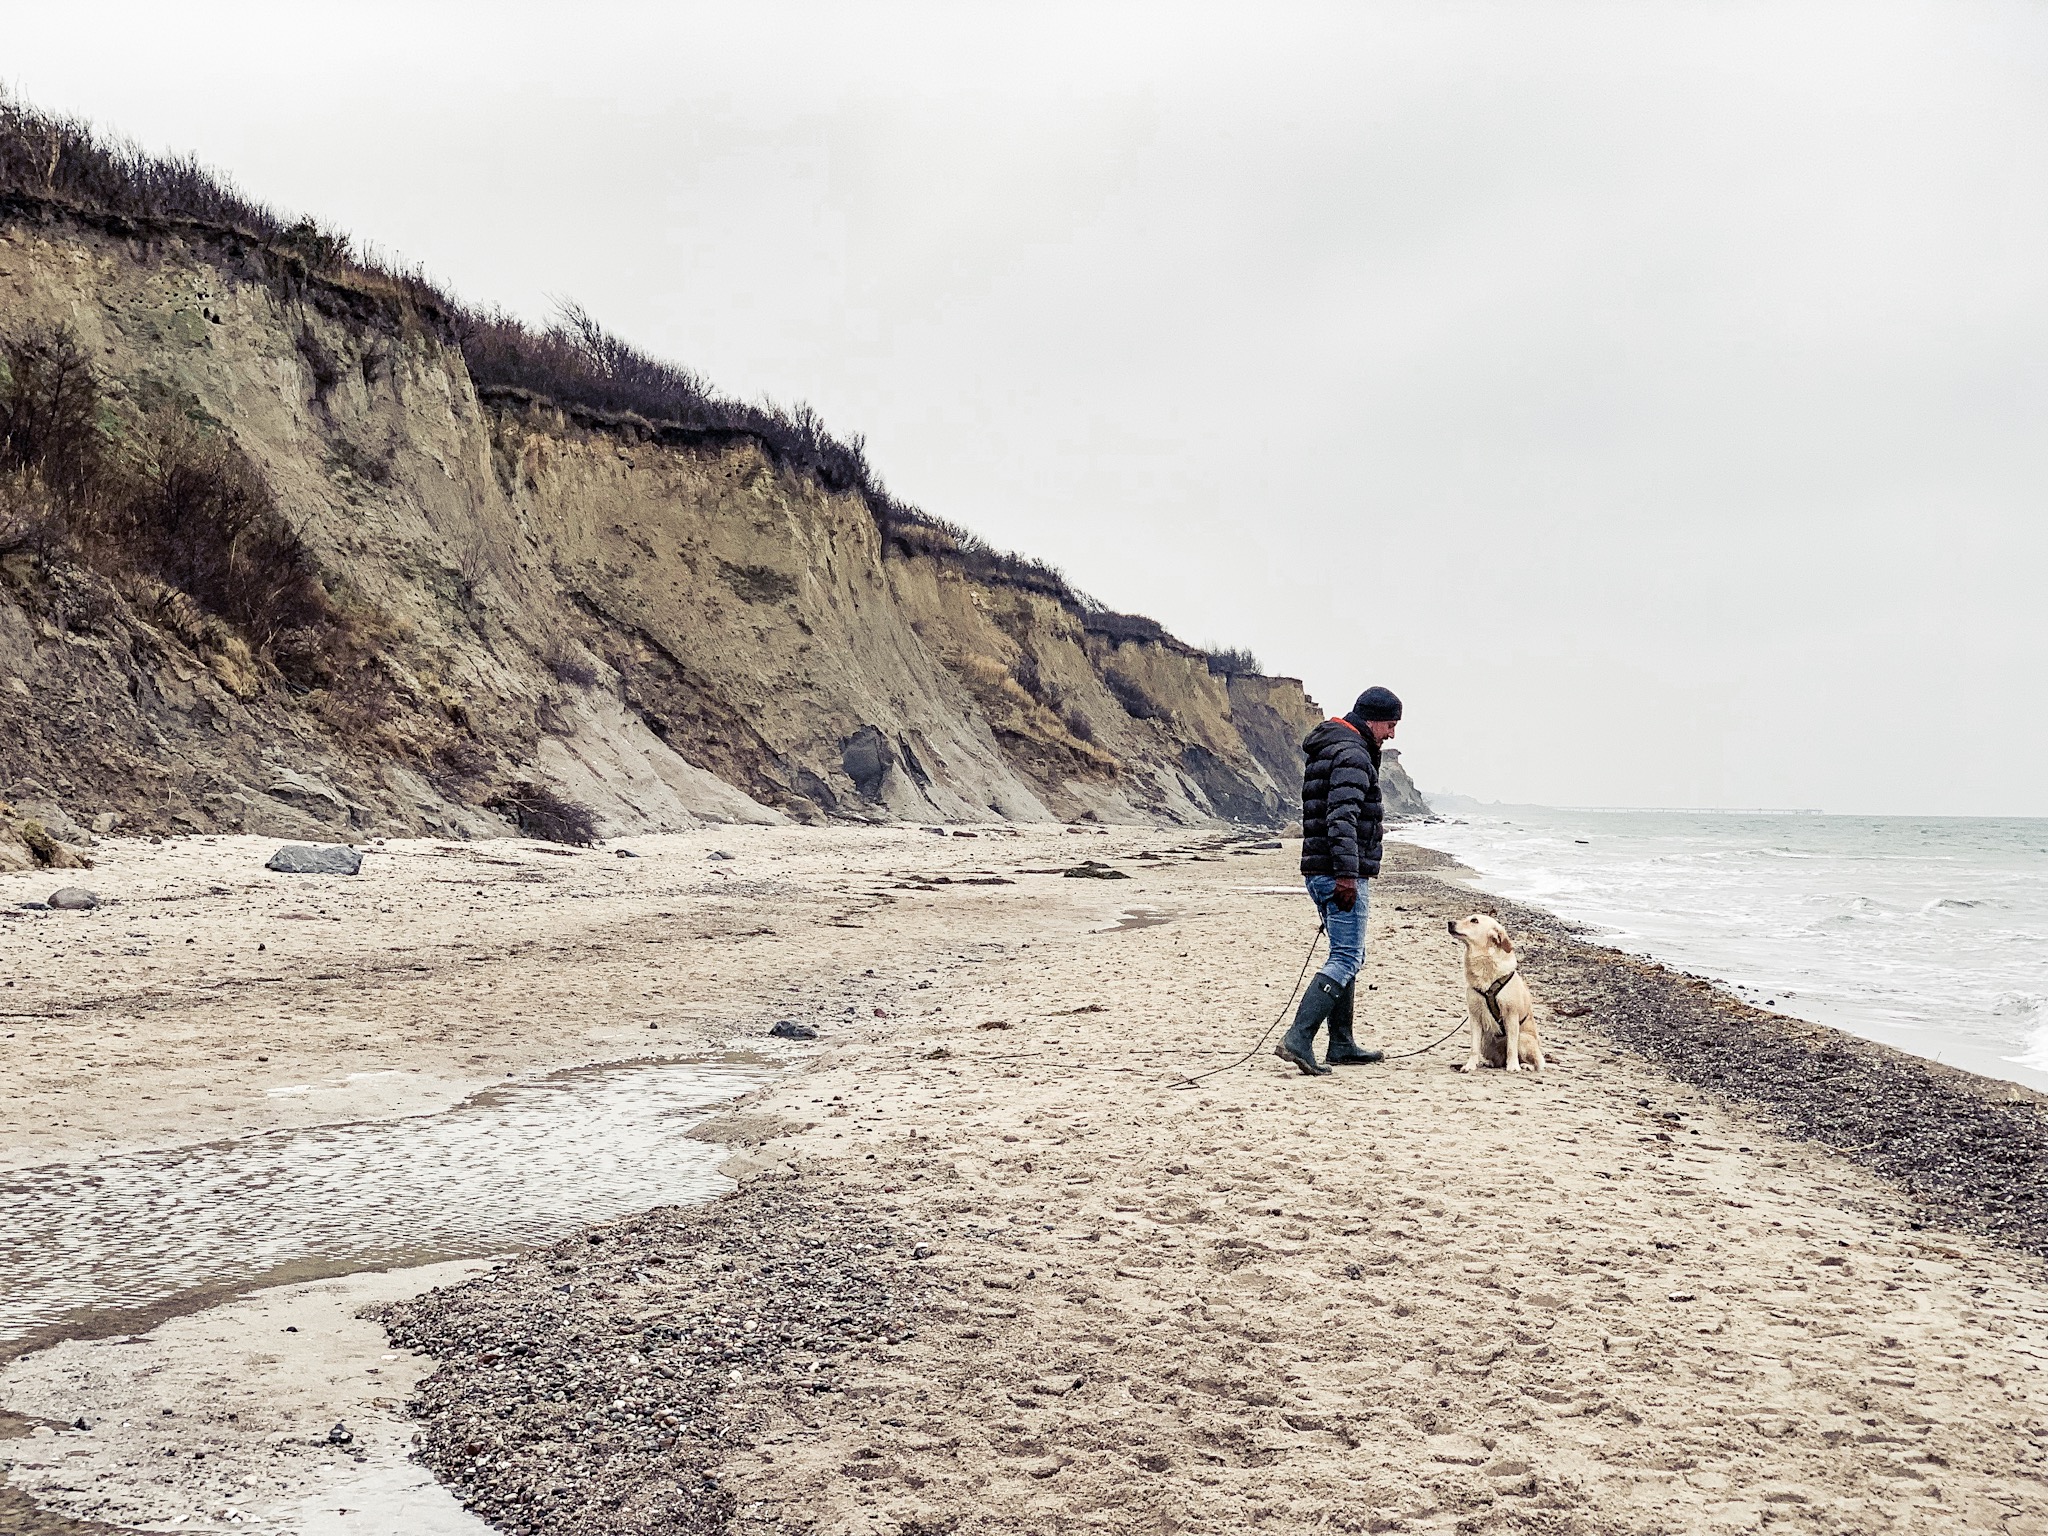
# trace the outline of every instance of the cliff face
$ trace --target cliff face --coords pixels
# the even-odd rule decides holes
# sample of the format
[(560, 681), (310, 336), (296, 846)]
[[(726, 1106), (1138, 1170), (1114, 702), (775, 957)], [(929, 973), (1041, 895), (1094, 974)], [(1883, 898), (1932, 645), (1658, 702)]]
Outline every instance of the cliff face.
[(1387, 746), (1383, 751), (1381, 781), (1385, 812), (1390, 819), (1415, 819), (1432, 815), (1433, 811), (1401, 763), (1399, 750)]
[[(1291, 679), (1216, 676), (1194, 648), (1101, 623), (1067, 597), (983, 574), (940, 553), (888, 545), (866, 503), (776, 464), (757, 441), (569, 410), (518, 390), (478, 391), (451, 340), (398, 289), (313, 279), (240, 236), (196, 226), (89, 218), (16, 201), (0, 210), (0, 343), (61, 334), (91, 366), (95, 439), (154, 500), (154, 564), (51, 533), (34, 467), (14, 474), (0, 503), (0, 794), (57, 819), (114, 810), (132, 827), (277, 832), (505, 831), (535, 788), (588, 808), (607, 833), (737, 819), (1064, 819), (1277, 822), (1292, 814), (1298, 742), (1318, 713)], [(229, 597), (186, 572), (210, 569), (186, 547), (228, 501), (181, 492), (195, 463), (273, 520), (270, 540), (318, 580), (300, 627), (266, 627), (242, 614), (249, 541), (239, 532), (213, 560), (240, 561)]]

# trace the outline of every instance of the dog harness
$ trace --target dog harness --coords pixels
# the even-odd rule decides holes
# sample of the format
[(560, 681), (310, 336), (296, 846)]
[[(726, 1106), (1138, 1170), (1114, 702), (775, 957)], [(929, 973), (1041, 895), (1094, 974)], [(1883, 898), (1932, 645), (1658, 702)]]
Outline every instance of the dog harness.
[(1518, 975), (1518, 968), (1500, 977), (1488, 988), (1482, 989), (1474, 986), (1471, 990), (1479, 994), (1484, 1001), (1496, 1027), (1505, 1034), (1505, 1024), (1498, 1001), (1499, 995), (1507, 983)]

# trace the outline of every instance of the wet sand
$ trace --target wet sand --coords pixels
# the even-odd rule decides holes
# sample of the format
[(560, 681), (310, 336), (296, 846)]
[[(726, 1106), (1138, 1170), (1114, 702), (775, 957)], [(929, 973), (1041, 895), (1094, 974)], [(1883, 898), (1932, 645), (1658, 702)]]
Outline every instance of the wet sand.
[[(1287, 851), (1237, 853), (1197, 833), (938, 838), (913, 831), (753, 829), (635, 844), (642, 861), (477, 847), (391, 852), (352, 884), (286, 885), (233, 843), (167, 845), (95, 876), (130, 899), (67, 930), (42, 917), (26, 1022), (40, 1056), (9, 1055), (2, 1089), (38, 1100), (6, 1152), (13, 1166), (310, 1120), (320, 1111), (268, 1086), (317, 1083), (348, 1116), (444, 1106), (489, 1078), (645, 1053), (650, 1023), (682, 1054), (745, 1047), (798, 1066), (699, 1135), (723, 1138), (742, 1187), (721, 1203), (627, 1219), (393, 1311), (393, 1331), (442, 1364), (413, 1391), (427, 1462), (502, 1529), (877, 1532), (1359, 1530), (2048, 1532), (2048, 1280), (2020, 1234), (1981, 1201), (1913, 1197), (1897, 1169), (1836, 1154), (1758, 1080), (1685, 1082), (1652, 1032), (1696, 989), (1513, 912), (1561, 1066), (1543, 1077), (1452, 1073), (1460, 1047), (1309, 1081), (1264, 1053), (1189, 1090), (1176, 1076), (1228, 1063), (1274, 1018), (1310, 932)], [(1419, 869), (1377, 884), (1362, 1031), (1397, 1049), (1437, 1039), (1463, 1009), (1447, 914), (1487, 904)], [(12, 1367), (0, 1406), (48, 1414), (69, 1381), (51, 1353)], [(160, 896), (150, 956), (115, 956), (103, 933)], [(1784, 1027), (1717, 1000), (1683, 1016), (1738, 1030)], [(1131, 872), (1124, 882), (1028, 874), (1087, 856)], [(281, 981), (234, 985), (254, 940)], [(767, 1040), (777, 1017), (819, 1025), (815, 1045)], [(403, 1074), (396, 1087), (352, 1088), (365, 1068)]]

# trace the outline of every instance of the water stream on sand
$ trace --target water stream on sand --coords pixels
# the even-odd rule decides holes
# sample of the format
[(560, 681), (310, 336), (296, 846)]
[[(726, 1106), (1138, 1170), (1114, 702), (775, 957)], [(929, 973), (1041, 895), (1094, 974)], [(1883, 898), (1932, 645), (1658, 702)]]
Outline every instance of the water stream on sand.
[(685, 1135), (719, 1106), (765, 1081), (772, 1070), (759, 1062), (631, 1063), (580, 1069), (489, 1089), (442, 1113), (274, 1132), (168, 1151), (121, 1154), (0, 1175), (0, 1355), (66, 1335), (146, 1326), (170, 1304), (267, 1284), (497, 1252), (553, 1238), (576, 1227), (652, 1206), (705, 1200), (725, 1186), (714, 1170), (726, 1152)]
[[(724, 1104), (768, 1080), (774, 1067), (745, 1056), (723, 1061), (641, 1062), (583, 1068), (495, 1087), (439, 1113), (274, 1132), (167, 1151), (124, 1154), (0, 1175), (0, 1359), (64, 1338), (137, 1332), (248, 1290), (375, 1269), (397, 1269), (400, 1288), (446, 1272), (409, 1267), (545, 1242), (575, 1228), (650, 1207), (710, 1199), (728, 1185), (716, 1171), (727, 1149), (687, 1134)], [(186, 1490), (187, 1507), (172, 1523), (199, 1529), (243, 1528), (314, 1536), (401, 1529), (419, 1536), (487, 1536), (487, 1529), (420, 1465), (387, 1449), (360, 1465), (317, 1474), (287, 1507), (233, 1509)], [(64, 1536), (98, 1536), (118, 1529), (43, 1508), (22, 1489), (0, 1486), (0, 1529)], [(0, 1432), (22, 1433), (23, 1423), (0, 1423)], [(81, 1431), (81, 1456), (96, 1437)]]

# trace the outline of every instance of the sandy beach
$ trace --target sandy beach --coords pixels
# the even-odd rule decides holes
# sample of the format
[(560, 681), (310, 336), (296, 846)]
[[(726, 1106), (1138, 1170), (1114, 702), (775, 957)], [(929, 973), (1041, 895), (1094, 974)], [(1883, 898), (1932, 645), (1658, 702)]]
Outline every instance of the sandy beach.
[[(1462, 982), (1444, 918), (1478, 907), (1502, 911), (1521, 939), (1558, 1065), (1545, 1075), (1456, 1074), (1462, 1043), (1312, 1081), (1254, 1049), (1299, 972), (1312, 927), (1287, 847), (1206, 832), (725, 828), (578, 852), (525, 843), (388, 843), (354, 880), (267, 875), (256, 838), (107, 842), (89, 883), (111, 902), (92, 914), (20, 912), (55, 881), (5, 876), (7, 1167), (16, 1178), (57, 1165), (342, 1122), (438, 1115), (486, 1089), (600, 1061), (721, 1060), (761, 1072), (749, 1095), (689, 1131), (738, 1185), (723, 1199), (626, 1216), (489, 1265), (372, 1282), (290, 1271), (244, 1299), (156, 1297), (38, 1324), (0, 1378), (12, 1529), (380, 1529), (344, 1496), (315, 1527), (308, 1500), (406, 1448), (501, 1531), (1002, 1532), (1892, 1530), (2048, 1534), (2048, 1292), (2032, 1177), (2041, 1099), (1793, 1027), (1448, 882), (1440, 860), (1405, 850), (1376, 887), (1360, 1034), (1397, 1052), (1436, 1041), (1463, 1015)], [(1940, 1131), (1903, 1158), (1898, 1116), (1925, 1101)], [(1965, 1168), (1988, 1145), (2017, 1149), (2013, 1164)], [(1090, 859), (1128, 879), (1063, 878)], [(814, 1041), (771, 1036), (781, 1019), (814, 1027)], [(476, 1259), (422, 1242), (417, 1262)]]

